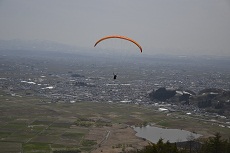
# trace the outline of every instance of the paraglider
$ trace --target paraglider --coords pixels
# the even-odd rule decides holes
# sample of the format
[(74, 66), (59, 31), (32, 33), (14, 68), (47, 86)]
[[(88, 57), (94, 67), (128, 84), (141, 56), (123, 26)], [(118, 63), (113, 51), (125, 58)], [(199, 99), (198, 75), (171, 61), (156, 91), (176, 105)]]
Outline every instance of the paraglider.
[(109, 35), (111, 36), (106, 36), (100, 39), (95, 43), (94, 47), (99, 43), (104, 40), (114, 38), (123, 39), (129, 41), (133, 43), (138, 47), (139, 47), (140, 51), (141, 52), (142, 52), (142, 48), (137, 42), (132, 39), (125, 36), (117, 35)]
[[(142, 54), (142, 47), (138, 44), (140, 43), (138, 43), (134, 40), (128, 37), (119, 35), (109, 35), (111, 36), (107, 36), (103, 37), (96, 42), (94, 46), (95, 48), (99, 42), (100, 44), (100, 42), (105, 40), (108, 39), (115, 39), (113, 38), (117, 39), (121, 39), (129, 41), (136, 45), (139, 49)], [(113, 73), (113, 79), (116, 80), (117, 76), (117, 74)]]

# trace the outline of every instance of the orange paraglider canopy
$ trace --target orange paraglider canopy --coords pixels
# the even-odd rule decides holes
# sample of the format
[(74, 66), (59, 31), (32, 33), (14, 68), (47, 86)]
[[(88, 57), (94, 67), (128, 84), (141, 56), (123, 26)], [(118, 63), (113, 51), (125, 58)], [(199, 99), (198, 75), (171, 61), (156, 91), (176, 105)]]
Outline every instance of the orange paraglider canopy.
[(110, 36), (106, 36), (100, 39), (95, 43), (94, 47), (100, 42), (107, 39), (114, 38), (122, 39), (127, 40), (133, 43), (137, 46), (138, 46), (141, 52), (142, 52), (142, 48), (137, 42), (130, 38), (124, 36), (116, 35), (112, 35)]

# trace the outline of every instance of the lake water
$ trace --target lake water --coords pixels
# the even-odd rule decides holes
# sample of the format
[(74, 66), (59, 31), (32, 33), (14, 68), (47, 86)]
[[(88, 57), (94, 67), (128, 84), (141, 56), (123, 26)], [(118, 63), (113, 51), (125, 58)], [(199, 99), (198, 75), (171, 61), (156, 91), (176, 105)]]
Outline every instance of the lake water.
[(198, 138), (203, 135), (193, 133), (188, 131), (176, 129), (168, 129), (160, 128), (147, 125), (149, 126), (143, 127), (134, 127), (134, 129), (137, 133), (136, 132), (136, 136), (147, 139), (148, 140), (156, 144), (161, 137), (165, 143), (167, 141), (172, 142), (179, 142), (188, 141), (188, 138), (192, 136), (194, 139)]

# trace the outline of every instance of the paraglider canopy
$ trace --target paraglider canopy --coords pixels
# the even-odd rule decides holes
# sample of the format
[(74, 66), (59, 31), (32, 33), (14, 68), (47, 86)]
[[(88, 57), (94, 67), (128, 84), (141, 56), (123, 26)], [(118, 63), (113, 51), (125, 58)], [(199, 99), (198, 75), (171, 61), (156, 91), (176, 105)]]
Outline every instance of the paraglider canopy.
[(109, 35), (111, 36), (106, 36), (100, 39), (95, 43), (94, 47), (99, 43), (104, 40), (114, 38), (123, 39), (129, 41), (133, 43), (138, 47), (139, 47), (140, 51), (141, 52), (142, 52), (142, 48), (137, 42), (132, 39), (125, 36), (117, 35)]

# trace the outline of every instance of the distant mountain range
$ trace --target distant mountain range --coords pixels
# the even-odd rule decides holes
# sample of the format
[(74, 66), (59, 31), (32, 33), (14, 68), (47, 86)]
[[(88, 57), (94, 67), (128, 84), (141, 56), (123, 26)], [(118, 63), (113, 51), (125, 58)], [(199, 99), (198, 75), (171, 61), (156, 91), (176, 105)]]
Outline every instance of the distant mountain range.
[[(25, 51), (29, 53), (35, 51), (39, 51), (39, 53), (44, 52), (44, 54), (51, 51), (51, 52), (68, 53), (76, 53), (79, 55), (104, 58), (110, 60), (111, 58), (114, 59), (117, 57), (119, 59), (121, 56), (115, 52), (114, 51), (111, 55), (105, 51), (101, 50), (99, 49), (101, 48), (89, 48), (93, 46), (85, 47), (80, 47), (68, 45), (66, 44), (53, 41), (45, 40), (29, 40), (14, 39), (10, 40), (0, 40), (0, 51), (6, 52), (7, 51), (16, 51), (20, 54), (18, 51)], [(188, 62), (190, 59), (193, 62), (197, 63), (197, 60), (202, 61), (208, 61), (214, 64), (219, 63), (221, 63), (221, 66), (225, 65), (224, 67), (228, 66), (229, 64), (229, 58), (227, 55), (226, 57), (220, 56), (193, 56), (185, 55), (187, 56), (178, 55), (158, 54), (154, 54), (154, 49), (152, 54), (151, 55), (148, 51), (147, 53), (143, 51), (143, 52), (140, 57), (139, 54), (137, 56), (129, 55), (130, 58), (127, 57), (127, 59), (139, 59), (147, 61), (154, 61), (158, 60), (162, 61), (162, 60), (166, 61), (170, 60), (177, 61), (184, 61)], [(132, 58), (130, 57), (133, 56)]]
[[(62, 53), (75, 53), (79, 55), (88, 56), (100, 57), (105, 55), (104, 52), (97, 48), (90, 49), (90, 47), (93, 47), (93, 45), (88, 47), (80, 47), (68, 45), (66, 44), (53, 41), (45, 40), (25, 40), (18, 39), (14, 39), (10, 40), (0, 40), (0, 51), (5, 52), (11, 51), (11, 53), (14, 52), (16, 52), (20, 54), (19, 52), (35, 53), (33, 52), (38, 51), (41, 53), (47, 54), (51, 52)], [(111, 55), (111, 57), (112, 57), (114, 58), (115, 57)]]
[(82, 56), (87, 56), (101, 58), (113, 58), (111, 59), (117, 58), (115, 57), (119, 58), (122, 56), (117, 56), (116, 52), (115, 52), (111, 55), (102, 50), (95, 48), (92, 49), (93, 45), (89, 46), (88, 48), (86, 47), (81, 47), (73, 46), (57, 42), (46, 40), (25, 40), (18, 39), (14, 39), (10, 40), (0, 40), (0, 51), (5, 53), (9, 53), (10, 50), (10, 54), (18, 54), (23, 53), (23, 55), (33, 53), (31, 54), (35, 55), (43, 53), (44, 55), (48, 55), (49, 53), (53, 54), (54, 51), (60, 55), (61, 52), (63, 54), (68, 53), (66, 54), (73, 53)]
[(52, 41), (42, 40), (26, 40), (14, 39), (12, 40), (0, 40), (0, 50), (26, 50), (35, 51), (39, 50), (46, 51), (71, 51), (69, 52), (75, 51), (80, 49), (74, 46), (64, 44)]

